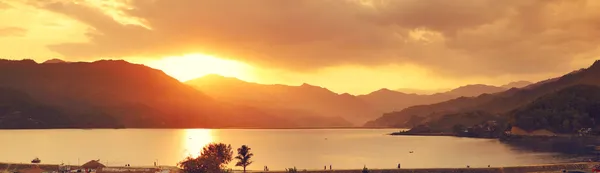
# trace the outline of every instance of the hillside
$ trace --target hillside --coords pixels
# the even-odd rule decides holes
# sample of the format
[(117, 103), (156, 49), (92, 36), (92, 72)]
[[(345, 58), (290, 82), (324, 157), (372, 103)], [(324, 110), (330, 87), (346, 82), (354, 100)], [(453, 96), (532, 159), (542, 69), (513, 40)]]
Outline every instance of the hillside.
[[(411, 106), (432, 104), (442, 102), (461, 97), (469, 97), (478, 96), (484, 94), (498, 93), (499, 92), (505, 91), (510, 88), (497, 87), (489, 85), (477, 84), (472, 85), (467, 85), (456, 88), (446, 92), (438, 93), (429, 95), (409, 94), (404, 93), (387, 89), (383, 89), (364, 95), (356, 96), (359, 98), (364, 100), (383, 114), (384, 113), (395, 111), (400, 111)], [(526, 82), (515, 82), (502, 86), (522, 87), (528, 83)]]
[(286, 127), (295, 126), (292, 122), (283, 118), (274, 116), (252, 107), (234, 106), (218, 102), (191, 87), (181, 83), (160, 71), (141, 65), (133, 64), (123, 61), (102, 60), (90, 63), (85, 62), (67, 63), (51, 63), (39, 64), (31, 60), (16, 61), (0, 60), (0, 87), (16, 89), (25, 93), (37, 102), (58, 109), (73, 122), (76, 127), (90, 128), (97, 127), (150, 127), (154, 128), (167, 127), (193, 127), (197, 128), (226, 127)]
[[(596, 85), (600, 85), (600, 61), (596, 61), (592, 66), (586, 69), (571, 73), (555, 79), (548, 80), (533, 84), (521, 89), (513, 88), (506, 91), (494, 94), (485, 94), (475, 97), (463, 97), (439, 103), (428, 105), (413, 106), (396, 112), (386, 113), (381, 117), (366, 124), (366, 126), (403, 127), (410, 127), (417, 123), (423, 123), (437, 119), (447, 114), (471, 111), (485, 111), (494, 114), (505, 114), (512, 110), (529, 103), (542, 96), (570, 86), (581, 84)], [(419, 119), (419, 122), (408, 122), (412, 119)]]
[(401, 89), (397, 89), (393, 90), (395, 91), (408, 94), (426, 95), (431, 95), (433, 94), (446, 92), (452, 89), (438, 89), (428, 90), (422, 89), (404, 88), (399, 88)]
[(188, 81), (186, 83), (219, 100), (226, 101), (234, 104), (245, 105), (266, 109), (286, 110), (300, 113), (294, 114), (297, 117), (302, 117), (308, 115), (315, 117), (321, 117), (336, 118), (340, 120), (344, 119), (356, 125), (360, 125), (367, 121), (376, 117), (380, 114), (365, 102), (360, 99), (348, 94), (337, 94), (321, 87), (305, 84), (298, 86), (276, 85), (266, 85), (242, 81), (238, 79), (214, 75), (209, 75), (204, 77)]
[(511, 83), (500, 86), (500, 87), (508, 89), (515, 88), (523, 88), (534, 83), (527, 81), (517, 81), (515, 82), (511, 82)]
[(490, 94), (499, 92), (507, 90), (507, 88), (499, 87), (489, 85), (477, 84), (473, 84), (475, 85), (470, 85), (462, 86), (444, 93), (441, 93), (447, 95), (454, 96), (454, 98), (459, 97), (471, 97), (478, 96), (482, 94)]
[(443, 94), (423, 95), (411, 94), (407, 94), (400, 92), (387, 89), (380, 89), (382, 90), (375, 91), (366, 95), (362, 95), (356, 96), (365, 101), (381, 113), (393, 111), (399, 111), (405, 108), (416, 105), (436, 103), (446, 101), (457, 97), (453, 95)]
[(69, 118), (62, 112), (56, 108), (38, 103), (25, 93), (17, 90), (5, 88), (0, 88), (0, 127), (11, 129), (24, 128), (28, 129), (33, 128), (48, 128), (69, 127), (73, 125)]
[(575, 85), (541, 97), (526, 105), (520, 108), (510, 112), (510, 120), (513, 125), (529, 131), (544, 129), (559, 133), (573, 133), (583, 128), (597, 128), (597, 120), (600, 120), (600, 87), (591, 85)]

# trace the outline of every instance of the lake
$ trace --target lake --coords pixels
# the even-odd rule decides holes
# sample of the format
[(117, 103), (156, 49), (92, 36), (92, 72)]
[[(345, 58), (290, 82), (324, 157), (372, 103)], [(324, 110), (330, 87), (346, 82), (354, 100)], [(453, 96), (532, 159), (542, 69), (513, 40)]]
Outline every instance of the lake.
[[(230, 143), (235, 150), (243, 144), (249, 145), (255, 155), (254, 162), (248, 169), (261, 171), (266, 164), (271, 170), (281, 170), (295, 166), (299, 169), (321, 169), (332, 164), (333, 169), (362, 169), (365, 165), (369, 168), (395, 168), (399, 162), (403, 168), (462, 167), (469, 165), (473, 167), (529, 165), (533, 164), (563, 162), (565, 158), (558, 154), (523, 151), (491, 139), (481, 139), (450, 137), (422, 136), (392, 136), (386, 135), (399, 129), (229, 129), (100, 129), (96, 130), (63, 129), (59, 130), (0, 130), (1, 147), (0, 162), (27, 163), (36, 157), (49, 164), (82, 164), (93, 159), (100, 159), (101, 163), (114, 166), (122, 166), (126, 164), (133, 166), (152, 166), (156, 161), (160, 165), (174, 166), (185, 157), (190, 155), (197, 156), (204, 145), (214, 142)], [(229, 166), (234, 167), (235, 161)]]

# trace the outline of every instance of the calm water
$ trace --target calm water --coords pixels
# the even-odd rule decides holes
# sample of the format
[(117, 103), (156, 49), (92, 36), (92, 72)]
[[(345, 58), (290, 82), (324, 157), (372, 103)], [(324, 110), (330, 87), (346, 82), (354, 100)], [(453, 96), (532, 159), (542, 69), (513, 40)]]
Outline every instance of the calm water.
[(505, 166), (560, 162), (556, 154), (519, 151), (494, 140), (447, 137), (393, 136), (384, 135), (398, 130), (392, 129), (343, 129), (295, 130), (242, 130), (228, 129), (224, 130), (194, 129), (110, 129), (108, 130), (8, 130), (0, 131), (1, 147), (3, 151), (0, 155), (0, 162), (29, 162), (37, 156), (45, 163), (81, 164), (92, 159), (99, 159), (104, 164), (118, 166), (129, 164), (133, 166), (152, 166), (156, 161), (161, 165), (174, 165), (190, 154), (196, 156), (204, 145), (211, 142), (221, 142), (231, 144), (235, 149), (243, 144), (249, 145), (255, 154), (254, 163), (248, 169), (261, 170), (266, 165), (272, 170), (280, 170), (295, 166), (299, 169), (320, 169), (331, 164), (334, 169), (360, 169), (365, 165), (370, 168), (395, 168), (399, 162), (405, 168), (450, 167), (485, 167), (489, 164), (496, 166)]

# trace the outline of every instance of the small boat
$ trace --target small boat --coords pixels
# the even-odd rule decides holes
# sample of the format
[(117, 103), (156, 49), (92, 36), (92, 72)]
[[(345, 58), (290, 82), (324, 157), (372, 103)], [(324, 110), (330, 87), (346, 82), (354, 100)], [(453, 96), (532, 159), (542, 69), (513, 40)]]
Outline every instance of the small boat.
[(31, 163), (33, 163), (37, 164), (41, 163), (41, 160), (38, 158), (36, 158), (32, 160)]

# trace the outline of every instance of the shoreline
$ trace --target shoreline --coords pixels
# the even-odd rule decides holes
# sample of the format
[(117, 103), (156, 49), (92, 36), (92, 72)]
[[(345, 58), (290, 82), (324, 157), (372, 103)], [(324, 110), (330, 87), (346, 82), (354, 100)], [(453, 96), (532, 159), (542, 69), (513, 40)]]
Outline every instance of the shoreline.
[(173, 127), (175, 128), (148, 127), (150, 128), (20, 128), (4, 129), (0, 128), (0, 130), (16, 130), (14, 131), (23, 130), (112, 130), (143, 129), (147, 130), (160, 129), (169, 129), (173, 130), (188, 129), (199, 129), (228, 130), (283, 130), (309, 130), (338, 129), (346, 129), (350, 130), (355, 129), (395, 129), (393, 130), (404, 129), (402, 128), (376, 127), (299, 127), (281, 128), (277, 128), (245, 127), (229, 127), (211, 128), (207, 127), (181, 128)]
[(394, 132), (387, 135), (396, 136), (449, 136), (460, 137), (456, 135), (451, 133), (416, 133), (398, 132)]
[[(539, 172), (557, 171), (558, 172), (564, 169), (571, 170), (579, 170), (590, 171), (593, 166), (600, 164), (600, 162), (573, 162), (569, 163), (541, 164), (534, 165), (512, 166), (481, 168), (480, 167), (474, 168), (416, 168), (394, 169), (369, 169), (369, 173), (431, 173), (435, 172), (440, 173), (456, 173), (460, 172), (479, 173), (516, 173)], [(97, 172), (122, 172), (122, 170), (127, 170), (135, 172), (140, 172), (156, 173), (150, 170), (170, 170), (170, 172), (181, 172), (181, 170), (176, 167), (166, 166), (162, 166), (158, 167), (107, 167), (103, 170)], [(6, 163), (0, 162), (0, 171), (13, 170), (19, 170), (32, 167), (35, 164), (21, 163)], [(339, 170), (306, 170), (306, 172), (315, 173), (329, 173), (333, 172), (338, 173), (362, 173), (362, 169), (341, 169)], [(49, 171), (58, 170), (58, 164), (36, 164), (42, 169)], [(269, 172), (249, 170), (246, 172), (263, 173), (288, 173), (283, 170), (267, 171)], [(69, 165), (74, 170), (80, 169), (80, 166)], [(298, 172), (304, 172), (304, 169), (298, 169)], [(240, 172), (242, 171), (237, 169), (232, 172)]]

